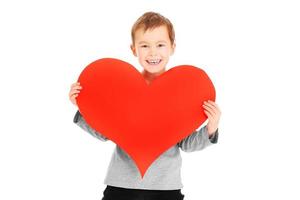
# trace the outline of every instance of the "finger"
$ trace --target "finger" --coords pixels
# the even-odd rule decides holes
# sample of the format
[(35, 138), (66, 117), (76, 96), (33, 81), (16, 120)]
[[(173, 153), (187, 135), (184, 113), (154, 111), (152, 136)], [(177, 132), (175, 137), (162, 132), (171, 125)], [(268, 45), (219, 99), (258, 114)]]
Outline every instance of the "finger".
[(78, 90), (82, 89), (82, 86), (75, 86), (71, 89), (78, 89)]
[(72, 98), (72, 96), (76, 96), (76, 98), (79, 94), (79, 92), (77, 92), (70, 95)]
[(212, 118), (214, 115), (213, 111), (212, 113), (211, 110), (207, 109), (204, 109), (204, 112), (208, 113)]
[(74, 86), (78, 85), (76, 81), (75, 83), (71, 84), (71, 87), (75, 87)]
[(82, 87), (81, 86), (77, 86), (77, 87), (72, 88), (70, 92), (73, 93), (76, 91), (76, 92), (80, 92), (81, 89), (82, 91)]
[(78, 82), (74, 82), (76, 83), (71, 84), (71, 88), (75, 86), (77, 86), (81, 84)]
[(211, 113), (213, 115), (217, 114), (216, 113), (215, 108), (211, 106), (209, 106), (205, 104), (204, 106), (203, 104), (204, 109), (205, 109)]
[(215, 107), (216, 109), (215, 103), (209, 100), (208, 101), (204, 101), (204, 105), (206, 105), (214, 109)]
[(216, 114), (208, 110), (205, 110), (206, 112), (210, 114), (210, 121), (218, 121), (219, 119), (218, 114)]
[(80, 90), (72, 90), (70, 91), (70, 95), (76, 94), (81, 92), (80, 91)]
[(80, 94), (78, 93), (73, 93), (69, 95), (69, 97), (70, 99), (75, 98)]
[(215, 114), (220, 115), (221, 113), (221, 112), (217, 104), (211, 101), (209, 102), (211, 103), (208, 103), (204, 104), (212, 108), (213, 109)]
[(205, 112), (207, 112), (210, 116), (209, 120), (215, 123), (218, 123), (220, 118), (220, 116), (217, 112), (217, 114), (213, 113), (208, 110), (205, 110)]
[(218, 112), (221, 113), (221, 111), (218, 105), (219, 104), (217, 104), (214, 102), (210, 100), (207, 101), (211, 104), (211, 105), (215, 107)]
[(70, 96), (71, 101), (72, 100), (73, 100), (77, 99), (75, 98), (78, 97), (78, 94), (74, 94)]
[(210, 115), (212, 114), (207, 111), (205, 109), (204, 112), (208, 118), (210, 122), (213, 118), (212, 115)]

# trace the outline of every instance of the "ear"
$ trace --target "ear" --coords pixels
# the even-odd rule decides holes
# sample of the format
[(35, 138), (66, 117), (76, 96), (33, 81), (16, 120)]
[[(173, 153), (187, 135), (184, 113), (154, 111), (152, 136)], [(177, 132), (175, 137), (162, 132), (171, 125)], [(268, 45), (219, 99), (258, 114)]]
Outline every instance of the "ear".
[(172, 46), (171, 56), (172, 55), (173, 55), (175, 51), (176, 45), (175, 41)]
[(137, 57), (136, 50), (134, 46), (134, 45), (131, 44), (130, 47), (134, 56)]

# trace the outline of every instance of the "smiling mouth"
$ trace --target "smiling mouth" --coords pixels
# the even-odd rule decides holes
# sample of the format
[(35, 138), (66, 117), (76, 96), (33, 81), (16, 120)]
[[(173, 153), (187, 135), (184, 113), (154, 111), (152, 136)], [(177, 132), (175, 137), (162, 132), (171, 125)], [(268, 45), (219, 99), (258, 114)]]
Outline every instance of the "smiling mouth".
[(160, 64), (162, 60), (160, 59), (156, 59), (158, 60), (146, 60), (146, 62), (150, 65), (156, 65)]

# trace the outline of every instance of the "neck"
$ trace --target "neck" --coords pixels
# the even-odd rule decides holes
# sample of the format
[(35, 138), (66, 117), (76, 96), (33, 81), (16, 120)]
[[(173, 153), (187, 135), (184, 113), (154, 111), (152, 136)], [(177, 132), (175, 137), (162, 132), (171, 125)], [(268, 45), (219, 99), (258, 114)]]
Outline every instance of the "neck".
[(147, 71), (143, 70), (142, 74), (148, 84), (149, 84), (156, 78), (164, 72), (165, 72), (165, 70), (159, 71), (161, 72), (154, 73), (150, 73)]

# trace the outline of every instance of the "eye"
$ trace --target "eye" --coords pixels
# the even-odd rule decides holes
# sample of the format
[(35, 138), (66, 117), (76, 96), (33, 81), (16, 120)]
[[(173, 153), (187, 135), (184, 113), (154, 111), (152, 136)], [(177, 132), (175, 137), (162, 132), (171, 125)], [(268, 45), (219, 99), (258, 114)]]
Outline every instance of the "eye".
[(141, 45), (142, 48), (147, 48), (149, 46), (147, 45)]
[(164, 47), (166, 45), (164, 44), (158, 44), (158, 47)]

